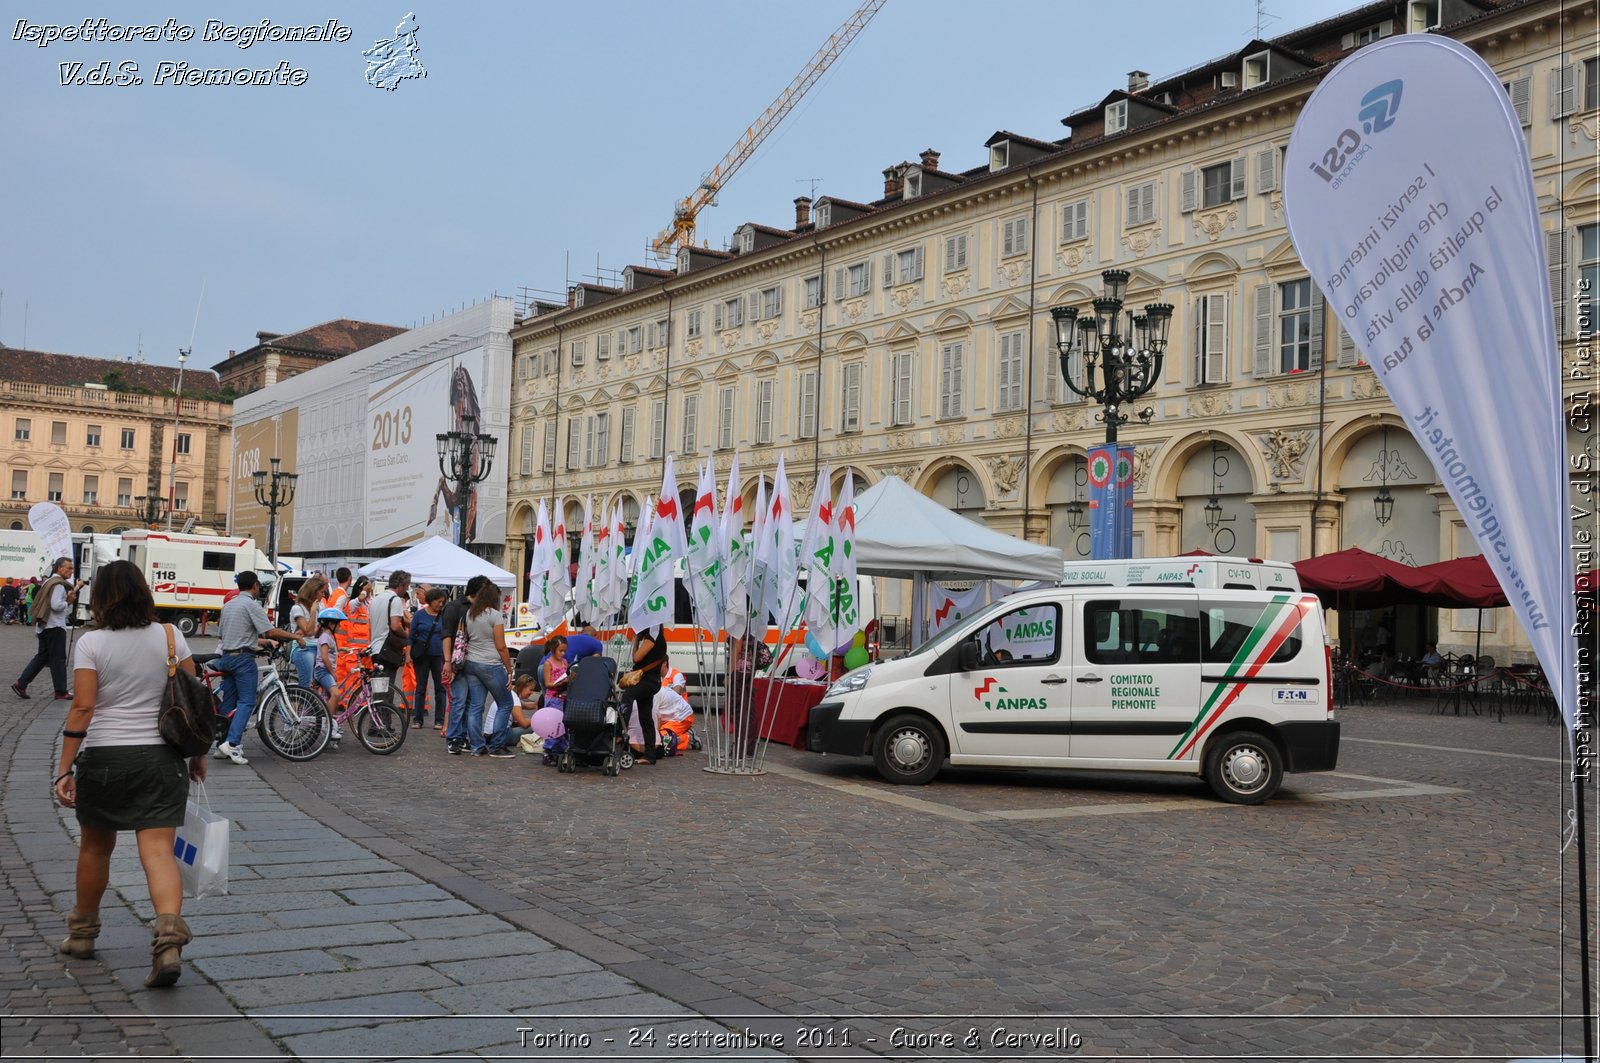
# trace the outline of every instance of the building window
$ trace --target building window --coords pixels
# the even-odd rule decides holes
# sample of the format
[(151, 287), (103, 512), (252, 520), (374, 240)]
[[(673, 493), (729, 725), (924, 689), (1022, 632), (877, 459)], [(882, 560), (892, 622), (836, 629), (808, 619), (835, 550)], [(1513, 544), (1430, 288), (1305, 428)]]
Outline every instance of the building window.
[(1520, 125), (1526, 127), (1531, 124), (1531, 77), (1521, 77), (1502, 82), (1502, 87), (1507, 94)]
[(1089, 200), (1084, 199), (1065, 204), (1062, 209), (1062, 229), (1061, 238), (1062, 242), (1071, 242), (1088, 238), (1088, 218)]
[(28, 489), (28, 474), (27, 470), (12, 469), (10, 499), (19, 501), (26, 500)]
[(1127, 127), (1128, 117), (1128, 101), (1124, 99), (1112, 102), (1105, 107), (1104, 114), (1105, 135), (1110, 135), (1124, 131)]
[(628, 353), (633, 354), (641, 353), (643, 346), (643, 328), (640, 326), (635, 326), (627, 329), (627, 345)]
[(652, 403), (651, 434), (649, 445), (649, 454), (652, 459), (659, 459), (663, 457), (665, 442), (666, 401), (662, 399), (654, 399)]
[(798, 379), (797, 438), (804, 439), (816, 438), (818, 415), (818, 373), (814, 370), (800, 372)]
[(31, 437), (31, 419), (18, 417), (15, 422), (14, 440), (18, 441), (28, 441)]
[(555, 471), (556, 465), (558, 422), (552, 417), (545, 422), (542, 471), (549, 473)]
[(119, 478), (117, 485), (117, 497), (116, 504), (120, 507), (131, 507), (133, 503), (132, 498), (132, 481), (128, 478)]
[(717, 447), (721, 450), (733, 450), (735, 436), (734, 431), (735, 427), (734, 423), (736, 403), (736, 389), (732, 387), (725, 387), (720, 390), (719, 397), (718, 424), (718, 438)]
[(1593, 58), (1583, 61), (1583, 87), (1582, 91), (1583, 107), (1585, 111), (1600, 109), (1600, 58)]
[(605, 361), (610, 359), (612, 354), (611, 333), (607, 331), (596, 335), (596, 361)]
[(51, 427), (51, 437), (50, 441), (52, 445), (65, 445), (67, 441), (67, 426), (66, 422), (54, 421)]
[(946, 237), (944, 245), (944, 272), (952, 272), (966, 269), (968, 264), (968, 237), (965, 233)]
[(742, 297), (736, 297), (724, 301), (716, 306), (715, 323), (715, 328), (719, 329), (740, 327), (743, 323), (744, 309), (744, 301)]
[(1304, 279), (1279, 285), (1280, 307), (1278, 315), (1277, 346), (1278, 353), (1277, 368), (1281, 374), (1311, 369), (1312, 333), (1311, 280)]
[(559, 359), (559, 351), (553, 348), (544, 353), (544, 375), (552, 375), (557, 371)]
[(653, 324), (653, 341), (651, 345), (652, 349), (668, 347), (670, 332), (670, 323), (668, 318), (661, 318)]
[(860, 430), (861, 388), (863, 366), (859, 361), (842, 366), (843, 383), (841, 401), (841, 432), (856, 432)]
[(804, 278), (804, 304), (807, 309), (816, 308), (822, 304), (822, 277), (820, 276)]
[(525, 477), (532, 474), (534, 457), (534, 427), (530, 424), (526, 424), (521, 427), (520, 446), (520, 457), (519, 474)]
[(1196, 323), (1192, 380), (1195, 385), (1226, 383), (1228, 322), (1227, 318), (1228, 300), (1227, 292), (1199, 296), (1196, 302)]
[(771, 444), (772, 440), (772, 426), (775, 395), (775, 381), (769, 379), (758, 381), (756, 387), (756, 411), (755, 442), (759, 445)]
[(84, 505), (89, 506), (98, 505), (98, 476), (93, 474), (84, 476), (82, 501)]
[(102, 430), (100, 425), (89, 425), (86, 434), (86, 447), (97, 449), (101, 447)]
[(124, 450), (131, 450), (135, 449), (135, 430), (130, 428), (123, 428), (120, 433), (120, 448)]
[(698, 429), (700, 396), (695, 394), (684, 395), (683, 423), (681, 437), (681, 452), (685, 454), (695, 454), (698, 450)]
[(914, 248), (902, 250), (894, 255), (894, 282), (902, 285), (920, 281), (924, 276), (923, 261), (923, 249), (920, 245)]
[(962, 417), (964, 412), (964, 343), (954, 342), (941, 344), (939, 409), (940, 420)]
[(1001, 244), (1001, 257), (1009, 257), (1024, 254), (1028, 251), (1028, 218), (1025, 216), (1007, 220), (1002, 223)]
[(608, 411), (595, 415), (595, 442), (596, 464), (602, 466), (609, 464), (609, 433), (610, 419)]
[(1148, 182), (1128, 188), (1126, 195), (1126, 226), (1132, 226), (1149, 223), (1155, 221), (1155, 182)]
[(1016, 331), (1003, 334), (999, 337), (998, 372), (996, 399), (996, 412), (1012, 412), (1023, 409), (1024, 394), (1023, 347), (1024, 332)]
[(891, 425), (902, 426), (911, 424), (914, 416), (914, 388), (913, 367), (914, 351), (897, 351), (892, 355), (891, 372)]
[[(1579, 227), (1579, 279), (1591, 301), (1600, 290), (1600, 224), (1590, 224)], [(1564, 299), (1568, 293), (1559, 293), (1557, 298)]]
[(48, 478), (47, 501), (61, 502), (63, 498), (64, 486), (64, 475), (60, 473), (49, 473)]
[(576, 366), (585, 365), (587, 353), (585, 340), (580, 339), (572, 341), (569, 345), (569, 356), (571, 365)]
[(1243, 88), (1248, 89), (1267, 83), (1269, 76), (1269, 53), (1259, 53), (1248, 57), (1244, 60), (1243, 71)]
[(596, 429), (596, 419), (593, 415), (584, 419), (583, 468), (592, 468), (599, 464), (596, 457), (595, 439)]
[(1233, 181), (1233, 166), (1231, 161), (1207, 167), (1201, 170), (1202, 184), (1201, 206), (1207, 208), (1217, 206), (1230, 201)]
[(178, 433), (176, 436), (176, 453), (183, 455), (188, 455), (191, 453), (192, 437), (190, 433)]
[(633, 463), (635, 456), (635, 444), (637, 412), (635, 407), (630, 406), (621, 410), (620, 433), (620, 448), (619, 461), (624, 464)]
[(778, 317), (781, 313), (781, 289), (777, 287), (772, 287), (760, 291), (761, 319), (770, 319)]
[(870, 263), (857, 263), (847, 268), (847, 292), (852, 297), (864, 296), (870, 289)]
[(701, 337), (703, 329), (703, 309), (694, 309), (687, 312), (686, 327), (686, 335), (688, 339), (695, 339)]
[(189, 507), (189, 483), (180, 481), (175, 483), (172, 507), (175, 512), (187, 511)]

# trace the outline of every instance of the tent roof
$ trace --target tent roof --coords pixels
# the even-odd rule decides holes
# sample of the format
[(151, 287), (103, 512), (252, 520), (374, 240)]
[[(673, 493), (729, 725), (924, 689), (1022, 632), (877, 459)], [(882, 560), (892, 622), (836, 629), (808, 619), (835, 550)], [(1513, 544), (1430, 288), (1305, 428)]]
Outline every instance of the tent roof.
[(484, 575), (501, 588), (515, 588), (516, 578), (513, 574), (455, 545), (442, 537), (434, 536), (403, 551), (361, 567), (358, 573), (371, 578), (386, 578), (396, 570), (404, 570), (410, 573), (414, 583), (465, 585), (473, 576)]
[(1064, 568), (1061, 551), (1008, 536), (958, 515), (918, 492), (898, 478), (891, 475), (856, 497), (857, 571), (869, 575), (907, 578), (917, 572), (936, 578), (1028, 578), (1059, 583)]

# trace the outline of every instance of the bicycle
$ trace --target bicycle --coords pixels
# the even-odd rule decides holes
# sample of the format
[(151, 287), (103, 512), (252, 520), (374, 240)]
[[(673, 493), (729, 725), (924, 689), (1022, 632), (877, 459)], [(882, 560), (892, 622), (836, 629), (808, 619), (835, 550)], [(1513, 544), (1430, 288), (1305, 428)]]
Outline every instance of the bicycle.
[[(332, 727), (328, 705), (319, 693), (300, 687), (285, 684), (278, 669), (270, 664), (270, 659), (284, 651), (277, 649), (260, 649), (252, 652), (252, 656), (269, 658), (269, 665), (259, 671), (255, 721), (258, 738), (267, 749), (289, 761), (308, 761), (319, 755), (325, 748), (331, 735)], [(200, 676), (211, 690), (216, 710), (218, 742), (223, 740), (231, 723), (231, 715), (223, 716), (217, 683), (226, 673), (207, 666), (221, 654), (200, 654), (193, 656)]]
[(391, 696), (396, 675), (378, 674), (369, 647), (344, 652), (357, 654), (358, 664), (335, 689), (334, 703), (345, 707), (332, 713), (333, 724), (342, 726), (354, 716), (353, 730), (358, 741), (372, 754), (391, 755), (403, 745), (409, 725), (409, 714), (388, 699), (375, 699), (374, 694)]

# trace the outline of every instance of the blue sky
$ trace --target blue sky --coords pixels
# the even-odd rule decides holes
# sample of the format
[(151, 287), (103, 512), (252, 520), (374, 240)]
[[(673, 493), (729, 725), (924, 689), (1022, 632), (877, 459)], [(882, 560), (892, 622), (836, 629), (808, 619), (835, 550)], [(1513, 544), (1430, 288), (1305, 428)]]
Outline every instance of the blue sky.
[[(341, 316), (407, 326), (496, 292), (546, 289), (647, 260), (644, 246), (698, 182), (855, 8), (858, 0), (538, 3), (169, 3), (157, 4), (6, 3), (0, 38), (0, 128), (7, 132), (6, 222), (0, 230), (0, 343), (66, 353), (123, 358), (142, 345), (145, 361), (170, 365), (189, 342), (203, 285), (193, 365), (207, 367), (254, 343), (256, 330), (290, 332)], [(1240, 48), (1256, 33), (1255, 0), (1159, 0), (1117, 5), (1067, 0), (891, 0), (700, 219), (700, 237), (720, 247), (745, 220), (788, 227), (798, 194), (868, 199), (881, 195), (881, 170), (934, 147), (952, 171), (986, 162), (983, 143), (998, 128), (1049, 140), (1065, 135), (1058, 119), (1123, 84), (1132, 68), (1160, 77)], [(197, 29), (192, 42), (37, 43), (14, 39), (19, 24), (70, 24), (101, 16), (116, 24), (174, 21)], [(363, 50), (385, 37), (413, 10), (426, 77), (385, 92), (365, 84)], [(205, 23), (306, 25), (336, 18), (353, 32), (348, 43), (202, 43)], [(201, 67), (303, 68), (305, 84), (251, 87), (155, 85), (161, 61)], [(1356, 6), (1352, 0), (1266, 0), (1270, 37)], [(137, 63), (142, 86), (62, 86), (59, 63)]]

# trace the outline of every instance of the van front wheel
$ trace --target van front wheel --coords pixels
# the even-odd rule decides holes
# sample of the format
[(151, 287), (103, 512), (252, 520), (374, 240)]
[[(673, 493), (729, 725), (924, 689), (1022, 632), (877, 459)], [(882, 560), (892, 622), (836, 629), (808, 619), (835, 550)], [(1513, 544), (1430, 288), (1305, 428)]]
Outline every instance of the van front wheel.
[(1213, 744), (1207, 757), (1206, 778), (1214, 793), (1224, 801), (1242, 804), (1261, 804), (1275, 794), (1281, 785), (1283, 770), (1282, 756), (1275, 744), (1267, 738), (1253, 732), (1235, 732), (1223, 736)]
[(920, 716), (904, 714), (892, 718), (879, 729), (873, 747), (874, 763), (880, 774), (889, 782), (904, 785), (922, 785), (931, 781), (941, 769), (947, 753), (943, 735), (932, 723)]

